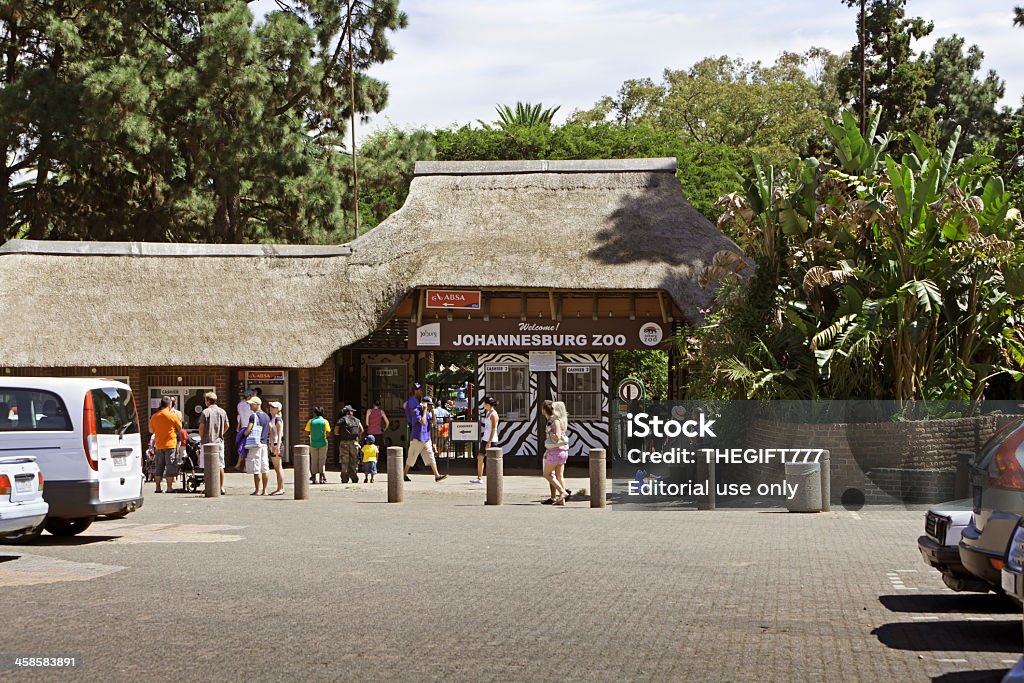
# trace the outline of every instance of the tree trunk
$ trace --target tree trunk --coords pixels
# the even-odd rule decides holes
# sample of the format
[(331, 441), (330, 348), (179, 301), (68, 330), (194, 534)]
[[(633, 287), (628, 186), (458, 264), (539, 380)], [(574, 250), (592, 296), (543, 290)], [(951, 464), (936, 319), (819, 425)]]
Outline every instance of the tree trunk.
[(217, 200), (214, 221), (214, 233), (212, 241), (220, 243), (242, 243), (244, 239), (240, 208), (240, 179), (237, 172), (229, 172), (218, 176), (214, 180), (214, 188)]

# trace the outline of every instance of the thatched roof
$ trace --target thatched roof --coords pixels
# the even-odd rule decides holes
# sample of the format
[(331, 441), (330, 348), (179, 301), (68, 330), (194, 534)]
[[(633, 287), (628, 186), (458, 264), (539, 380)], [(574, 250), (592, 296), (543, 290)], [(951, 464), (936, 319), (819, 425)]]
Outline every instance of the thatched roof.
[(697, 275), (718, 250), (737, 248), (686, 202), (674, 175), (674, 159), (571, 162), (419, 162), (405, 206), (352, 244), (338, 247), (246, 245), (172, 245), (11, 241), (0, 248), (0, 366), (22, 367), (118, 365), (129, 366), (197, 365), (315, 367), (332, 353), (375, 331), (412, 288), (423, 286), (605, 290), (664, 289), (689, 318), (709, 302), (709, 293), (697, 286)]

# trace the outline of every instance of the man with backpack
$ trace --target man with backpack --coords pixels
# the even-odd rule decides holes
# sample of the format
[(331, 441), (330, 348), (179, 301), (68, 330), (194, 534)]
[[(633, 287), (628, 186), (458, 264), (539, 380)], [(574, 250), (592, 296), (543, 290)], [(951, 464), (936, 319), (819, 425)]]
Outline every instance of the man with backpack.
[(354, 415), (355, 411), (351, 405), (345, 405), (335, 428), (335, 434), (339, 441), (339, 461), (341, 472), (341, 483), (358, 483), (358, 469), (360, 458), (359, 440), (364, 431), (361, 421)]

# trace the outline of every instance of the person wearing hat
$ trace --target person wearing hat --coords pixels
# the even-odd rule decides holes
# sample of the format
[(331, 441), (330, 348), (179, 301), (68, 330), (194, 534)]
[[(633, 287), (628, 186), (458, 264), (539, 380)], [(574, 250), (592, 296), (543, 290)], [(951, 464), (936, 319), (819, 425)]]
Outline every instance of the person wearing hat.
[(364, 431), (362, 423), (355, 415), (355, 409), (350, 405), (345, 405), (335, 427), (335, 433), (339, 442), (339, 461), (341, 472), (341, 483), (358, 483), (359, 448), (358, 443), (360, 438)]
[(276, 475), (276, 489), (268, 495), (282, 495), (285, 491), (283, 470), (282, 466), (284, 423), (281, 413), (283, 406), (279, 401), (271, 401), (268, 405), (270, 417), (270, 433), (269, 448), (271, 465)]
[(447, 475), (439, 475), (434, 456), (431, 439), (431, 433), (434, 420), (432, 399), (426, 396), (417, 407), (414, 414), (414, 421), (412, 425), (410, 446), (404, 472), (404, 481), (412, 481), (408, 475), (410, 470), (421, 456), (426, 464), (431, 468), (436, 482), (447, 478)]
[(406, 422), (410, 430), (414, 428), (415, 418), (415, 412), (419, 405), (423, 395), (422, 386), (419, 382), (414, 382), (411, 387), (410, 394), (403, 406), (405, 412)]
[(236, 407), (237, 422), (236, 425), (236, 450), (238, 454), (238, 459), (236, 465), (237, 471), (244, 471), (245, 467), (245, 458), (246, 450), (244, 445), (245, 435), (245, 431), (252, 413), (252, 409), (249, 401), (256, 393), (252, 390), (246, 389)]
[(245, 433), (246, 437), (245, 445), (247, 450), (246, 457), (246, 471), (254, 476), (254, 491), (251, 495), (265, 495), (268, 481), (269, 463), (268, 447), (270, 435), (270, 416), (262, 410), (262, 400), (257, 396), (252, 396), (249, 401), (252, 411)]

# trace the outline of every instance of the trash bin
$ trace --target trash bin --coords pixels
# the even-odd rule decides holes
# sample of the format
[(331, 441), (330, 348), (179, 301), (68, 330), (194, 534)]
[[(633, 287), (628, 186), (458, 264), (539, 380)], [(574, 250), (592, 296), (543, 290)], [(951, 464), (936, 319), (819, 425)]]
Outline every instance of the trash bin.
[(792, 499), (787, 499), (786, 504), (788, 512), (819, 512), (822, 508), (822, 498), (820, 468), (820, 463), (786, 463), (785, 468), (785, 479), (791, 491), (795, 484), (796, 489)]

